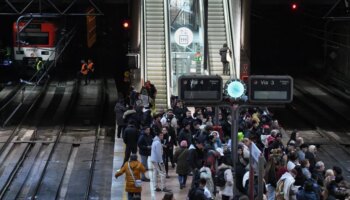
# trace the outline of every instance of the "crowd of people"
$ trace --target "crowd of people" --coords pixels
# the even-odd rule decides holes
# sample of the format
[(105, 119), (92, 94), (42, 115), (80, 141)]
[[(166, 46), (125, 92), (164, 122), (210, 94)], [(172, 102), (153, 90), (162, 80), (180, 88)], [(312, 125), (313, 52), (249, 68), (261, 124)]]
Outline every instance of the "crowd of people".
[[(252, 144), (257, 147), (266, 161), (263, 177), (264, 186), (263, 195), (265, 199), (314, 200), (349, 199), (349, 183), (344, 179), (341, 168), (337, 166), (326, 170), (324, 163), (317, 157), (317, 146), (304, 143), (302, 133), (296, 130), (291, 133), (290, 138), (285, 144), (282, 140), (283, 136), (280, 125), (267, 108), (255, 108), (242, 110), (240, 113), (237, 151), (231, 149), (231, 121), (232, 117), (230, 111), (220, 107), (216, 113), (213, 107), (195, 107), (193, 111), (186, 107), (182, 101), (173, 98), (172, 108), (160, 113), (152, 114), (149, 107), (145, 107), (141, 104), (120, 99), (116, 105), (115, 109), (118, 127), (118, 137), (122, 137), (126, 146), (124, 162), (120, 170), (116, 173), (116, 177), (126, 172), (127, 187), (126, 191), (131, 195), (129, 199), (141, 198), (141, 188), (131, 190), (128, 186), (135, 187), (135, 179), (139, 179), (145, 182), (151, 181), (143, 173), (148, 170), (148, 158), (151, 162), (153, 170), (153, 189), (157, 192), (165, 192), (168, 196), (172, 188), (167, 187), (168, 172), (170, 166), (176, 169), (180, 189), (189, 188), (188, 199), (202, 200), (213, 199), (219, 195), (223, 200), (234, 199), (249, 199), (252, 192), (257, 199), (258, 191), (258, 177), (254, 178), (254, 191), (249, 191), (249, 165)], [(237, 161), (235, 171), (233, 171), (232, 151)], [(141, 163), (134, 157), (137, 152), (141, 156)], [(131, 170), (136, 174), (134, 180), (130, 175)], [(187, 183), (188, 176), (192, 176), (192, 183)], [(259, 176), (255, 172), (253, 176)]]

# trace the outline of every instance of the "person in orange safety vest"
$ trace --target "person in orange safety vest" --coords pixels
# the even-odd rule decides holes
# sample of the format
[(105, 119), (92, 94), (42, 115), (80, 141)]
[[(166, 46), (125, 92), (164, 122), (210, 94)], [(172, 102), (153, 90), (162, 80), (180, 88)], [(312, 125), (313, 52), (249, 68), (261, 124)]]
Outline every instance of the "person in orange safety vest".
[(95, 71), (94, 66), (94, 64), (92, 60), (93, 59), (88, 59), (87, 65), (88, 69), (88, 81), (90, 84), (91, 79), (94, 79), (95, 83), (96, 82), (94, 74), (94, 69)]
[(81, 68), (80, 72), (85, 81), (85, 85), (89, 84), (88, 83), (88, 73), (89, 69), (88, 71), (88, 66), (85, 60), (81, 60)]

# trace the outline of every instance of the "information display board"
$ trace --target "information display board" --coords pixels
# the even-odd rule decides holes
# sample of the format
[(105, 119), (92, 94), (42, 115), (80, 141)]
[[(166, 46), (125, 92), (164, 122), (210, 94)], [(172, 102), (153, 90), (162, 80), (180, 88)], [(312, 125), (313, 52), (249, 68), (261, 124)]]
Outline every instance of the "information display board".
[(222, 100), (223, 82), (221, 77), (219, 76), (192, 75), (184, 75), (179, 77), (178, 81), (179, 85), (179, 89), (178, 93), (180, 99), (185, 101), (187, 103), (220, 103)]
[(248, 94), (249, 102), (256, 103), (288, 103), (292, 102), (293, 98), (293, 78), (289, 76), (258, 75), (250, 75), (248, 83), (249, 90)]

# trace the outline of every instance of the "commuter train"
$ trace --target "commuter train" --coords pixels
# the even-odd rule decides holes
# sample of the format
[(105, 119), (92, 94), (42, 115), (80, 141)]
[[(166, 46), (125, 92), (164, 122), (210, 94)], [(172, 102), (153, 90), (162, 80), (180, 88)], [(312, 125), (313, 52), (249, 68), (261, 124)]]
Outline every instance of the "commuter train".
[(35, 62), (36, 58), (40, 58), (44, 61), (51, 61), (55, 60), (56, 44), (57, 40), (58, 32), (57, 24), (53, 22), (43, 21), (34, 21), (29, 23), (22, 21), (17, 24), (16, 21), (13, 25), (13, 39), (14, 61), (21, 66), (33, 66)]

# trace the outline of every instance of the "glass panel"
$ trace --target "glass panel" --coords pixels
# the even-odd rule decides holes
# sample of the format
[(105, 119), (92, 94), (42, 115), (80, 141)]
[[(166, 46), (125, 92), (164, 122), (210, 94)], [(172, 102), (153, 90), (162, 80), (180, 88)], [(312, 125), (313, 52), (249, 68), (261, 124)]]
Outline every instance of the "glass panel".
[(26, 44), (31, 45), (48, 45), (49, 41), (49, 34), (46, 32), (38, 32), (34, 33), (30, 32), (22, 32), (24, 33), (20, 33), (20, 40), (25, 42)]
[(172, 84), (171, 82), (172, 94), (177, 96), (178, 90), (178, 84), (177, 86), (178, 77), (184, 74), (204, 74), (204, 67), (203, 62), (204, 48), (203, 25), (202, 0), (170, 0), (170, 23), (170, 42), (171, 74)]

